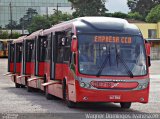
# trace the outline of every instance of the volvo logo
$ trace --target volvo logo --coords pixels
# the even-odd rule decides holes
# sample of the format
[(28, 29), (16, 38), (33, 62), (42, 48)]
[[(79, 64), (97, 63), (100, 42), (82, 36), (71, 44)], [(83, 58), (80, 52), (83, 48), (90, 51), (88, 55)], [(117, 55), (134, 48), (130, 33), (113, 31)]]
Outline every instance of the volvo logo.
[(115, 83), (110, 87), (112, 88), (116, 87), (120, 84), (119, 83)]

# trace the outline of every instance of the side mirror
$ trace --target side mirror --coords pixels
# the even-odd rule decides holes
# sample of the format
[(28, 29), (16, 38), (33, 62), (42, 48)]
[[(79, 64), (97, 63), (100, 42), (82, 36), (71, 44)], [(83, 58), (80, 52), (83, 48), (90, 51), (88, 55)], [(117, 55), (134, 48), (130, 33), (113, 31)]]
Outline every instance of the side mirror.
[(147, 56), (150, 56), (150, 53), (151, 49), (150, 51), (151, 47), (151, 46), (149, 42), (148, 42), (145, 44)]
[(72, 37), (71, 47), (71, 51), (74, 52), (76, 52), (78, 49), (78, 41), (76, 36), (74, 34)]
[(150, 56), (151, 48), (151, 44), (150, 43), (146, 41), (145, 45), (146, 49), (146, 53), (148, 58), (148, 65), (150, 68), (151, 64), (151, 60)]

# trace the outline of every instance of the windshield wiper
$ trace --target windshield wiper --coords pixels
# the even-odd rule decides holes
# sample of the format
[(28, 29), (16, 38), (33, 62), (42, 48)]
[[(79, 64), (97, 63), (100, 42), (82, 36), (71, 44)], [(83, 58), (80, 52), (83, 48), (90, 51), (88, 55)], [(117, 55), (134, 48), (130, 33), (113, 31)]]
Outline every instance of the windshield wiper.
[(109, 50), (107, 55), (106, 56), (104, 61), (100, 67), (100, 68), (97, 74), (95, 75), (98, 77), (99, 77), (103, 70), (109, 59), (109, 63), (110, 61), (110, 47), (109, 45)]
[(125, 60), (122, 59), (118, 52), (118, 49), (116, 44), (115, 43), (116, 51), (116, 56), (117, 66), (118, 68), (118, 59), (121, 61), (127, 72), (130, 77), (133, 78), (134, 76), (132, 72), (127, 65), (125, 61)]

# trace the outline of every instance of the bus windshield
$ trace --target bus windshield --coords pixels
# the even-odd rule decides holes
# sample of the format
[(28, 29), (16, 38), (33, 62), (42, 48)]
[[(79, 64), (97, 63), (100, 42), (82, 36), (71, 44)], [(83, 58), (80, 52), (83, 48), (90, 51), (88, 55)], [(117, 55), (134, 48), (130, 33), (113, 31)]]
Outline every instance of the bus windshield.
[(141, 76), (146, 75), (147, 71), (146, 64), (144, 41), (141, 36), (124, 35), (104, 34), (81, 34), (79, 35), (78, 36), (78, 41), (79, 47), (78, 45), (79, 51), (79, 72), (82, 74), (92, 75), (101, 76), (131, 76), (129, 77), (137, 76)]

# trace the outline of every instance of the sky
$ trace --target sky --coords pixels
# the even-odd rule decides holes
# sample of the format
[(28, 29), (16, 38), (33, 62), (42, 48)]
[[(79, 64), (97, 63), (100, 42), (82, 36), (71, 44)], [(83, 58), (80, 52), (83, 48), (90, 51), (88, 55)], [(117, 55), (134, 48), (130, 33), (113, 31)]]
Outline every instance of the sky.
[(128, 13), (129, 11), (129, 9), (127, 5), (127, 0), (105, 0), (107, 1), (106, 4), (106, 8), (110, 11), (107, 11), (111, 13), (115, 12), (119, 12)]

